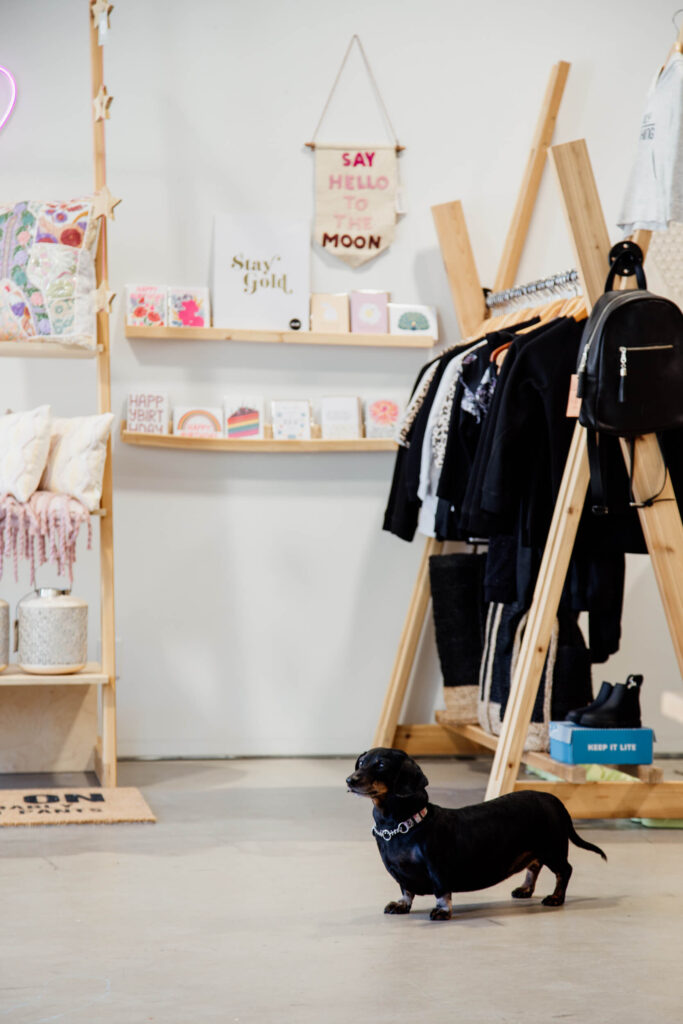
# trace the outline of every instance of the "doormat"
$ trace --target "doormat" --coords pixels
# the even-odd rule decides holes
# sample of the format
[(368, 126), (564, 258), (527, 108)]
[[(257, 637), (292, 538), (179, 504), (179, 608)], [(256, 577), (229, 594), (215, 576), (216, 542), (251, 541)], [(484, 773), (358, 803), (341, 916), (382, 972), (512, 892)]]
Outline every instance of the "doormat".
[(50, 825), (73, 824), (107, 824), (129, 822), (156, 822), (155, 817), (139, 790), (135, 788), (93, 788), (84, 789), (0, 790), (0, 826)]

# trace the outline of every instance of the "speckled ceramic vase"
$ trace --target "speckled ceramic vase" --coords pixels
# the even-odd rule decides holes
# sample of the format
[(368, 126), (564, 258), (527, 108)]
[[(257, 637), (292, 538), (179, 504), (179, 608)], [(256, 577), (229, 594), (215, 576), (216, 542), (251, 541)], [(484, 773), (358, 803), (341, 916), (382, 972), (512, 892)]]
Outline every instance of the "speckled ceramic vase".
[(17, 608), (18, 630), (18, 663), (23, 671), (33, 674), (67, 674), (77, 672), (85, 666), (87, 659), (87, 619), (88, 607), (86, 602), (72, 596), (68, 590), (64, 591), (52, 588), (41, 588), (21, 600)]
[(0, 598), (0, 671), (4, 670), (7, 666), (9, 662), (9, 641), (10, 619), (10, 611), (8, 603)]

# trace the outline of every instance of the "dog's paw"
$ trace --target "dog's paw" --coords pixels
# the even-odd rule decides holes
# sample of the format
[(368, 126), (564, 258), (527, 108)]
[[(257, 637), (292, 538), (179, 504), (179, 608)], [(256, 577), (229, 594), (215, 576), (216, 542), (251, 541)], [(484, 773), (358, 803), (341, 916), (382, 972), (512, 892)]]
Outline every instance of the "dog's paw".
[(511, 896), (516, 899), (529, 899), (533, 895), (533, 891), (529, 888), (524, 886), (521, 886), (516, 888), (512, 891)]
[(452, 918), (452, 910), (437, 906), (433, 908), (430, 912), (430, 920), (448, 920)]
[(542, 905), (547, 906), (555, 907), (563, 905), (565, 901), (564, 896), (557, 896), (552, 894), (545, 897), (542, 901)]
[(387, 904), (384, 909), (384, 914), (405, 914), (410, 913), (411, 905), (402, 900), (397, 901), (393, 901)]

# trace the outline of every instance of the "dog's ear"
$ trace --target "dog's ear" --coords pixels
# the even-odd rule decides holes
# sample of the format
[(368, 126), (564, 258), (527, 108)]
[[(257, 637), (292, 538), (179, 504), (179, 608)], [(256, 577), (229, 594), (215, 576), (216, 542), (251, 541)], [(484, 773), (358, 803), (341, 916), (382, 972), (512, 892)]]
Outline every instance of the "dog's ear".
[(401, 766), (394, 782), (394, 791), (396, 795), (406, 797), (417, 793), (424, 789), (429, 785), (428, 780), (417, 763), (411, 757), (406, 757)]

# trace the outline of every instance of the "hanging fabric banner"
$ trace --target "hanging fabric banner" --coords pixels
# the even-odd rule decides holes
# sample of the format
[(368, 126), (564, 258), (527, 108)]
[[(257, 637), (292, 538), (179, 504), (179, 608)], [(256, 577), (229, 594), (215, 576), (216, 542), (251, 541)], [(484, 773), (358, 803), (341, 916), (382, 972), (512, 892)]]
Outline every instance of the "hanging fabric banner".
[[(322, 248), (343, 260), (352, 267), (357, 267), (370, 260), (389, 247), (394, 239), (399, 192), (397, 154), (405, 148), (400, 145), (359, 37), (353, 35), (311, 140), (305, 144), (315, 150), (315, 201), (316, 205), (314, 238)], [(354, 45), (357, 46), (378, 105), (394, 143), (374, 146), (335, 145), (318, 143), (316, 139)]]
[(351, 266), (356, 267), (370, 260), (386, 249), (394, 240), (396, 215), (397, 171), (397, 157), (395, 145), (353, 147), (316, 144), (315, 153), (316, 166), (315, 177), (316, 205), (314, 238), (322, 248), (343, 260)]

